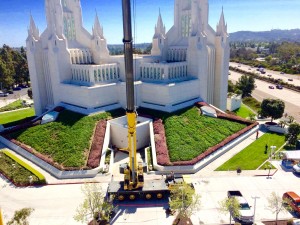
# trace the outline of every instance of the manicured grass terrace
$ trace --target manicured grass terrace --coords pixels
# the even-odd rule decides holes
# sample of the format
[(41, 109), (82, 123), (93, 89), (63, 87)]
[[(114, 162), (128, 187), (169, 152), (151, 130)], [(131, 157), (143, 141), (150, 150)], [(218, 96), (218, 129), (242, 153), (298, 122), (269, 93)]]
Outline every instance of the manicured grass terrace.
[(25, 109), (16, 111), (1, 113), (0, 116), (0, 124), (4, 125), (4, 127), (7, 127), (12, 126), (18, 124), (22, 120), (33, 117), (35, 114), (35, 112), (33, 108), (29, 108)]
[(246, 119), (248, 117), (250, 116), (248, 115), (255, 113), (251, 111), (246, 105), (242, 104), (241, 103), (241, 107), (233, 112), (237, 113), (236, 114), (236, 115)]
[(214, 118), (209, 117), (200, 115), (199, 109), (195, 107), (175, 113), (168, 117), (164, 117), (164, 122), (168, 148), (171, 162), (180, 161), (185, 161), (190, 160), (196, 157), (207, 150), (210, 147), (214, 146), (222, 141), (229, 136), (237, 132), (246, 127), (246, 125), (237, 122), (233, 122), (224, 119)]
[(15, 139), (30, 146), (41, 153), (52, 158), (56, 162), (66, 167), (80, 167), (86, 165), (86, 163), (89, 152), (91, 140), (95, 126), (97, 121), (104, 119), (119, 113), (119, 111), (110, 112), (95, 115), (93, 116), (87, 116), (66, 110), (61, 112), (57, 120), (57, 121), (43, 125), (40, 125), (16, 132), (10, 135)]
[[(280, 134), (272, 133), (266, 133), (247, 147), (233, 157), (218, 168), (215, 170), (220, 171), (236, 170), (239, 166), (242, 170), (254, 170), (258, 168), (265, 161), (268, 159), (270, 151), (270, 146), (277, 146), (276, 150), (280, 147), (285, 143), (285, 139), (284, 135)], [(265, 149), (266, 143), (268, 146), (268, 151), (266, 155), (265, 153)]]

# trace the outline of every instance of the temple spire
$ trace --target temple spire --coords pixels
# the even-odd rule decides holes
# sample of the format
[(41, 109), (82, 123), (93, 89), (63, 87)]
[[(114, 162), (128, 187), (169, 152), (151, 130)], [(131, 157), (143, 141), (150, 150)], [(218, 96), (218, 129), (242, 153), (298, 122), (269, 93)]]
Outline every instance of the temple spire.
[(104, 37), (103, 32), (103, 28), (100, 24), (97, 12), (96, 13), (93, 29), (93, 36), (96, 37), (100, 37), (102, 40)]
[(166, 34), (165, 30), (166, 30), (164, 25), (163, 22), (161, 15), (160, 8), (159, 10), (159, 14), (156, 26), (155, 27), (155, 33), (154, 38), (155, 38), (161, 35), (165, 36), (165, 32)]
[(30, 15), (30, 26), (28, 30), (28, 35), (31, 36), (33, 36), (37, 41), (39, 38), (39, 31), (35, 24), (34, 20), (31, 14)]
[(223, 8), (222, 6), (222, 10), (219, 22), (217, 25), (217, 35), (227, 34), (227, 23), (226, 25), (224, 15)]

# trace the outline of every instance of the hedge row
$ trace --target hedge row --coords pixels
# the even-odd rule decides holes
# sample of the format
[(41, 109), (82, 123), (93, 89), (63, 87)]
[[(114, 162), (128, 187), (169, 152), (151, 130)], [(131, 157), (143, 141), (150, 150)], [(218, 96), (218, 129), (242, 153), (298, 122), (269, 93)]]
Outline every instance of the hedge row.
[(36, 176), (37, 176), (40, 182), (38, 183), (42, 184), (46, 184), (46, 180), (43, 174), (42, 174), (38, 171), (25, 162), (23, 161), (15, 155), (10, 152), (6, 150), (3, 150), (3, 153), (15, 161), (26, 169), (28, 170)]
[(105, 137), (107, 122), (106, 120), (102, 120), (97, 123), (93, 138), (93, 142), (92, 143), (88, 160), (87, 165), (88, 167), (95, 168), (99, 166), (102, 152), (103, 145)]
[[(230, 115), (218, 112), (218, 118), (220, 118), (236, 122), (242, 123), (247, 125), (247, 127), (228, 137), (218, 144), (214, 146), (209, 148), (194, 159), (187, 161), (181, 161), (171, 162), (170, 160), (169, 153), (166, 141), (165, 130), (162, 119), (156, 120), (153, 122), (155, 139), (156, 152), (157, 156), (157, 161), (159, 165), (167, 166), (172, 165), (176, 166), (189, 165), (193, 165), (219, 149), (243, 134), (250, 130), (254, 127), (258, 125), (258, 123), (247, 120), (234, 115)], [(198, 107), (200, 107), (208, 104), (204, 102), (199, 102), (195, 104)]]

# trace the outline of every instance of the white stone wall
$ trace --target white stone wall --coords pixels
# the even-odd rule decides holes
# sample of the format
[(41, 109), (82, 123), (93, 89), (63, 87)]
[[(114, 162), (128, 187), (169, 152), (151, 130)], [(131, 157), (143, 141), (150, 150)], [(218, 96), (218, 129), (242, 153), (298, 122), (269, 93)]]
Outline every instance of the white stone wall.
[(227, 108), (229, 111), (233, 111), (241, 107), (242, 100), (242, 96), (240, 95), (234, 95), (232, 96), (227, 98)]
[[(63, 102), (77, 106), (81, 108), (92, 109), (113, 104), (126, 108), (126, 98), (125, 75), (124, 56), (109, 56), (102, 28), (96, 16), (92, 34), (83, 27), (80, 1), (67, 0), (63, 1), (55, 1), (46, 0), (47, 29), (40, 35), (32, 20), (27, 40), (28, 60), (36, 111), (37, 115), (50, 108)], [(197, 99), (201, 99), (224, 109), (226, 104), (228, 71), (229, 49), (221, 40), (226, 33), (223, 14), (217, 34), (208, 23), (208, 0), (196, 1), (175, 0), (174, 25), (166, 34), (160, 14), (157, 24), (153, 41), (157, 46), (153, 50), (153, 56), (134, 56), (135, 94), (137, 107), (142, 106), (168, 111), (173, 111), (192, 104)], [(102, 68), (106, 71), (103, 77)], [(109, 74), (107, 78), (107, 68)]]
[[(119, 148), (127, 148), (128, 146), (128, 142), (127, 135), (128, 137), (127, 121), (127, 117), (122, 117), (109, 121), (110, 126), (111, 138), (111, 144), (114, 145)], [(146, 146), (149, 146), (150, 142), (150, 132), (149, 125), (152, 120), (142, 117), (138, 117), (137, 119), (138, 123), (136, 128), (137, 140), (137, 149), (140, 149)]]

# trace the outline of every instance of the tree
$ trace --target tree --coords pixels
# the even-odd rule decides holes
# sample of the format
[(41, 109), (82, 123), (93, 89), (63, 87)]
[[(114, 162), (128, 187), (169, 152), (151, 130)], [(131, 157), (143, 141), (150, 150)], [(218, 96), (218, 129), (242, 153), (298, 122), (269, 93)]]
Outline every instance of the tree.
[(253, 77), (251, 76), (242, 75), (239, 79), (236, 85), (237, 88), (242, 91), (242, 97), (251, 96), (251, 94), (255, 87), (255, 81)]
[(268, 202), (268, 206), (266, 207), (274, 214), (275, 212), (276, 218), (276, 223), (277, 225), (278, 218), (278, 214), (283, 211), (285, 211), (290, 207), (286, 206), (287, 208), (287, 209), (283, 206), (287, 205), (287, 200), (281, 198), (281, 196), (280, 196), (274, 192), (272, 192), (270, 196), (267, 198)]
[(277, 119), (282, 117), (284, 112), (285, 107), (285, 103), (281, 100), (277, 99), (264, 99), (261, 105), (261, 115), (265, 117), (271, 117), (271, 121), (272, 123), (273, 119)]
[(27, 93), (30, 99), (33, 99), (32, 87), (31, 89), (30, 87), (27, 91)]
[(105, 220), (109, 220), (109, 216), (113, 206), (112, 205), (111, 203), (105, 201), (103, 192), (102, 188), (99, 184), (91, 183), (85, 183), (81, 188), (82, 192), (84, 195), (84, 200), (82, 204), (80, 204), (76, 211), (74, 218), (77, 221), (83, 222), (88, 222), (93, 219), (93, 224), (97, 224), (96, 221), (96, 217), (101, 217), (98, 219)]
[(297, 145), (296, 144), (298, 137), (299, 133), (300, 135), (300, 124), (296, 123), (292, 123), (292, 125), (291, 123), (288, 129), (288, 132), (285, 137), (285, 138), (289, 143), (289, 144), (293, 145)]
[(23, 208), (23, 209), (16, 211), (15, 211), (14, 215), (11, 220), (6, 224), (8, 225), (29, 225), (28, 218), (34, 210), (35, 209), (29, 208)]
[(232, 81), (230, 80), (228, 80), (228, 93), (234, 93), (236, 88)]
[(236, 217), (240, 216), (240, 204), (237, 198), (233, 197), (229, 197), (231, 198), (226, 198), (219, 202), (220, 209), (219, 207), (219, 209), (221, 213), (226, 213), (226, 215), (229, 211), (230, 217), (230, 225), (231, 223), (231, 216)]
[(201, 204), (200, 200), (201, 196), (195, 193), (195, 190), (188, 184), (184, 182), (183, 184), (179, 184), (174, 186), (174, 187), (171, 191), (171, 195), (169, 204), (172, 211), (173, 210), (178, 211), (179, 217), (180, 218), (188, 218), (196, 211), (200, 209)]

